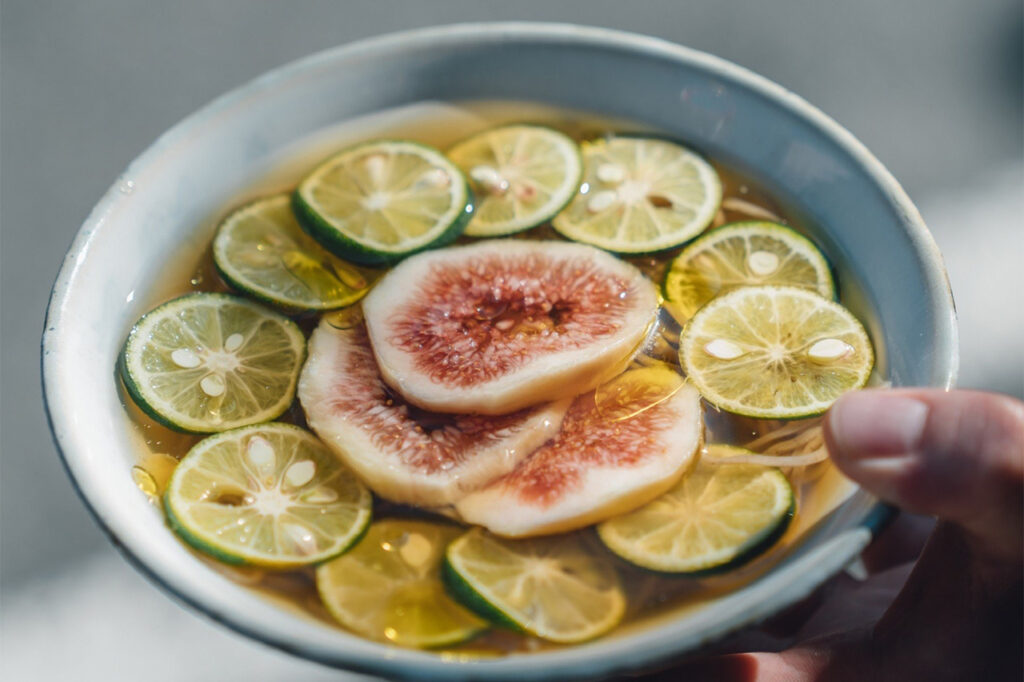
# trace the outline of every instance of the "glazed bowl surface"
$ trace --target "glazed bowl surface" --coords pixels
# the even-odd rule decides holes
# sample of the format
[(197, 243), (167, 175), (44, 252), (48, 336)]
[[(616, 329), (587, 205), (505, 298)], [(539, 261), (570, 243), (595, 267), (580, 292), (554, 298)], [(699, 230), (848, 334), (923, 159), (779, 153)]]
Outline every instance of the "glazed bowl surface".
[(290, 653), (337, 667), (402, 678), (518, 680), (595, 677), (657, 665), (764, 618), (801, 599), (856, 558), (888, 511), (860, 490), (818, 522), (761, 578), (692, 612), (646, 619), (598, 640), (573, 647), (492, 659), (463, 660), (371, 642), (274, 604), (196, 559), (168, 530), (161, 515), (136, 488), (129, 473), (139, 447), (130, 430), (113, 369), (129, 326), (153, 303), (160, 284), (157, 274), (203, 250), (211, 237), (211, 218), (241, 191), (282, 163), (296, 144), (338, 124), (416, 103), (496, 100), (533, 102), (633, 121), (665, 132), (756, 179), (799, 215), (834, 258), (839, 281), (857, 283), (843, 299), (865, 323), (877, 347), (880, 373), (895, 385), (952, 386), (957, 370), (957, 336), (953, 303), (939, 253), (912, 203), (883, 166), (843, 128), (794, 94), (742, 68), (715, 57), (656, 39), (610, 30), (558, 24), (496, 23), (448, 26), (389, 35), (329, 50), (277, 69), (225, 95), (174, 126), (139, 156), (101, 199), (71, 246), (54, 286), (43, 341), (44, 388), (52, 430), (70, 476), (93, 515), (127, 557), (162, 588), (222, 624)]

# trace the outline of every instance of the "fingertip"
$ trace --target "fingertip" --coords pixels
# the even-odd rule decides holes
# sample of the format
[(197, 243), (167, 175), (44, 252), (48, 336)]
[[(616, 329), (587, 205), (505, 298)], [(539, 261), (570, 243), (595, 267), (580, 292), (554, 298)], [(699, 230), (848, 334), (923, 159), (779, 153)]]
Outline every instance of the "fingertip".
[(758, 666), (756, 654), (744, 654), (731, 654), (693, 660), (675, 668), (645, 677), (648, 682), (666, 682), (684, 679), (693, 682), (755, 682), (758, 678)]
[(799, 679), (793, 676), (795, 670), (780, 654), (766, 653), (736, 653), (694, 660), (676, 668), (645, 678), (651, 682), (666, 682), (680, 680), (691, 682), (786, 682)]
[(1021, 528), (1021, 501), (1024, 483), (1024, 404), (1008, 396), (980, 392), (927, 389), (869, 390), (848, 393), (835, 403), (825, 419), (823, 432), (833, 461), (847, 475), (880, 498), (910, 510), (939, 517), (960, 524), (992, 547), (1015, 545), (1008, 540)]
[(929, 410), (928, 404), (909, 395), (879, 390), (855, 391), (844, 395), (836, 402), (825, 417), (825, 435), (830, 452), (837, 461), (852, 461), (899, 456), (914, 452), (919, 444), (927, 422)]

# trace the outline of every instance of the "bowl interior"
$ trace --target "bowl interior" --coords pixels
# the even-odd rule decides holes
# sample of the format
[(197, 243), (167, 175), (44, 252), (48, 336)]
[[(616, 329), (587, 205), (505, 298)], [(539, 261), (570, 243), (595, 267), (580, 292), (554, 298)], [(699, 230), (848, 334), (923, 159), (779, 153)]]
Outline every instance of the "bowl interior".
[[(858, 554), (878, 519), (874, 500), (860, 491), (815, 525), (762, 579), (683, 619), (667, 615), (600, 641), (565, 650), (489, 661), (457, 662), (425, 653), (399, 650), (356, 638), (295, 611), (286, 612), (227, 579), (185, 550), (164, 526), (161, 515), (136, 490), (129, 473), (139, 443), (125, 417), (114, 374), (115, 359), (129, 327), (175, 281), (182, 281), (208, 244), (218, 212), (237, 198), (284, 188), (324, 140), (360, 139), (401, 129), (414, 104), (426, 102), (447, 122), (451, 113), (445, 104), (467, 100), (522, 100), (625, 119), (662, 130), (753, 177), (797, 212), (835, 258), (840, 282), (859, 284), (844, 293), (844, 300), (867, 324), (879, 351), (882, 374), (896, 385), (951, 385), (956, 371), (956, 337), (952, 303), (937, 251), (912, 205), (884, 169), (847, 133), (792, 94), (726, 62), (660, 41), (611, 31), (556, 25), (497, 24), (453, 27), (390, 36), (323, 53), (271, 73), (223, 97), (169, 131), (131, 165), (98, 205), (73, 243), (55, 286), (44, 337), (44, 381), (53, 431), (73, 480), (99, 521), (140, 568), (179, 597), (234, 628), (295, 653), (332, 664), (400, 676), (517, 678), (587, 676), (646, 665), (686, 650), (775, 611), (806, 594)], [(460, 125), (452, 140), (468, 132)]]

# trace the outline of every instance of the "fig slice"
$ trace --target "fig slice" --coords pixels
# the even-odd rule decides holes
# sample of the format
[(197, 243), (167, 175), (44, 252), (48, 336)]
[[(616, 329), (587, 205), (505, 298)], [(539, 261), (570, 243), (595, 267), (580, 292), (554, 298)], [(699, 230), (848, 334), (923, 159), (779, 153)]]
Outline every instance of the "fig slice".
[(656, 287), (637, 268), (598, 249), (581, 244), (516, 240), (495, 240), (414, 255), (391, 270), (364, 299), (363, 308), (373, 348), (385, 380), (410, 402), (436, 412), (504, 414), (546, 401), (576, 396), (592, 389), (626, 367), (656, 316), (659, 304)]
[(332, 326), (330, 318), (325, 318), (310, 338), (308, 358), (300, 377), (298, 395), (311, 429), (375, 492), (391, 501), (427, 507), (451, 505), (468, 492), (512, 470), (521, 459), (556, 434), (570, 400), (528, 408), (504, 416), (433, 414), (408, 404), (382, 381), (363, 322), (357, 321), (343, 329)]
[(622, 394), (623, 400), (612, 410), (590, 392), (575, 399), (569, 408), (558, 434), (521, 462), (515, 469), (462, 499), (455, 507), (463, 521), (483, 526), (497, 535), (516, 537), (542, 535), (572, 530), (631, 511), (653, 500), (674, 485), (693, 460), (702, 440), (703, 424), (699, 393), (693, 386), (680, 380), (678, 388), (667, 397), (658, 390), (654, 400), (647, 389)]

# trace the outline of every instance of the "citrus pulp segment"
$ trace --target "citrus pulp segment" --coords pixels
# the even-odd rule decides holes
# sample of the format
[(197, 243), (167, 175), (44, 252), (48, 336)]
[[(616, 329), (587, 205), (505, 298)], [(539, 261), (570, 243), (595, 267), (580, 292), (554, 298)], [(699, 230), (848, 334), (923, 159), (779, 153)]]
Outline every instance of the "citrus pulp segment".
[(324, 604), (335, 619), (351, 630), (369, 638), (415, 648), (432, 648), (457, 644), (472, 638), (487, 629), (487, 623), (452, 599), (446, 592), (441, 576), (441, 564), (448, 544), (463, 533), (461, 528), (448, 524), (403, 519), (376, 521), (355, 547), (344, 555), (320, 566), (316, 572), (317, 589)]
[(472, 184), (476, 201), (474, 214), (464, 233), (476, 237), (490, 237), (515, 233), (548, 221), (570, 201), (578, 189), (582, 173), (582, 164), (579, 147), (571, 138), (553, 129), (532, 125), (509, 125), (482, 132), (448, 150), (448, 157), (457, 164)]
[(361, 144), (343, 151), (324, 162), (300, 183), (293, 197), (294, 208), (301, 225), (322, 245), (337, 256), (353, 262), (368, 265), (389, 264), (417, 251), (449, 243), (462, 232), (472, 213), (471, 195), (466, 180), (457, 167), (437, 150), (414, 142), (399, 140), (384, 140)]
[(171, 526), (188, 543), (228, 563), (243, 563), (278, 568), (292, 568), (320, 562), (344, 552), (363, 533), (371, 518), (371, 497), (369, 491), (323, 444), (303, 429), (288, 424), (268, 423), (237, 429), (208, 437), (192, 448), (175, 469), (163, 499)]
[(791, 287), (762, 286), (740, 288), (714, 299), (699, 310), (685, 326), (680, 343), (680, 361), (687, 375), (709, 402), (727, 411), (756, 418), (783, 419), (811, 416), (824, 412), (843, 392), (862, 387), (867, 381), (874, 363), (872, 346), (864, 328), (850, 312), (838, 304), (808, 290)]
[(553, 642), (570, 643), (585, 641), (603, 634), (619, 623), (625, 611), (626, 601), (618, 575), (611, 564), (600, 559), (579, 535), (521, 540), (502, 539), (476, 527), (450, 544), (445, 556), (444, 577), (449, 589), (460, 601), (493, 622), (521, 630)]
[(218, 271), (234, 288), (287, 311), (326, 310), (351, 305), (364, 295), (370, 286), (367, 277), (353, 266), (333, 256), (302, 230), (293, 213), (290, 195), (279, 195), (252, 202), (231, 213), (220, 225), (212, 246), (213, 259)]
[[(715, 572), (740, 565), (768, 548), (784, 531), (795, 509), (795, 496), (790, 484), (779, 469), (753, 464), (708, 464), (699, 461), (697, 466), (666, 493), (639, 509), (599, 524), (597, 529), (602, 542), (617, 555), (636, 565), (658, 572), (688, 574)], [(746, 453), (740, 448), (712, 444), (707, 450), (716, 457), (725, 457), (732, 453)]]
[(721, 183), (713, 167), (696, 153), (666, 140), (635, 137), (613, 137), (582, 144), (584, 171), (580, 191), (571, 202), (553, 221), (554, 228), (568, 238), (618, 253), (647, 253), (675, 247), (695, 237), (709, 225), (718, 210), (722, 193)]
[(686, 247), (673, 261), (665, 276), (664, 293), (670, 309), (684, 322), (703, 305), (716, 296), (741, 286), (770, 285), (785, 285), (805, 288), (831, 299), (836, 296), (828, 262), (812, 242), (788, 227), (774, 223), (751, 221), (734, 223), (711, 230)]
[(147, 313), (132, 328), (121, 354), (120, 369), (126, 388), (138, 405), (157, 420), (175, 429), (198, 433), (211, 433), (274, 419), (287, 410), (293, 398), (300, 368), (305, 357), (305, 340), (299, 328), (287, 318), (262, 306), (238, 297), (224, 294), (202, 293), (186, 295), (168, 302)]

